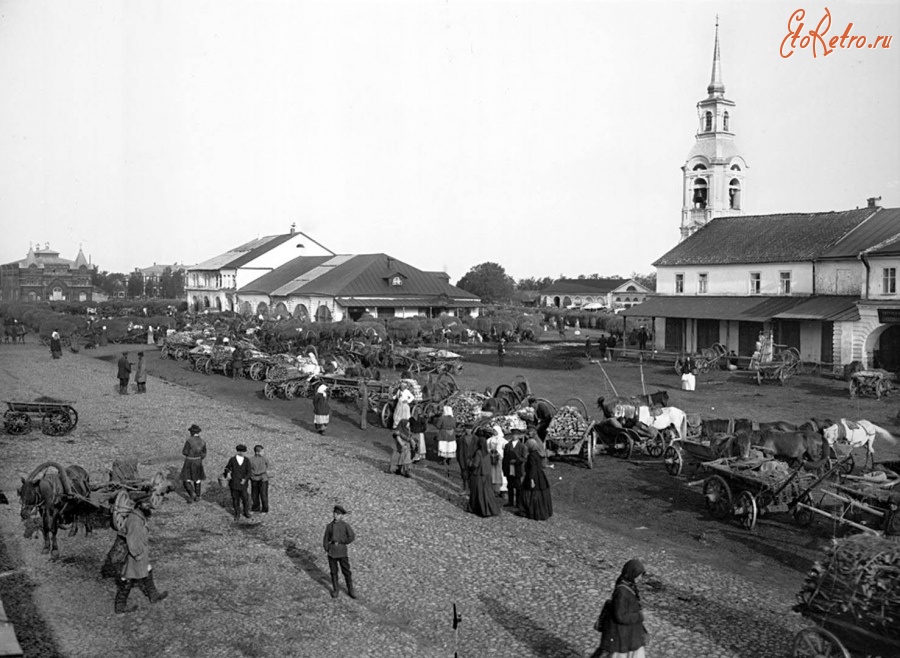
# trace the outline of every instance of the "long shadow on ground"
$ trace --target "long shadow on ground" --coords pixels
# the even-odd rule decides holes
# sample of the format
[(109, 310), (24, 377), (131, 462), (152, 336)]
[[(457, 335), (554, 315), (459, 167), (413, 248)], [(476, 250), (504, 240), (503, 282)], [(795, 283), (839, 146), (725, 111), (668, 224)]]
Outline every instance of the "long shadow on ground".
[(489, 616), (518, 640), (526, 642), (534, 655), (546, 657), (554, 657), (584, 656), (584, 650), (571, 645), (564, 639), (556, 635), (551, 631), (542, 627), (537, 621), (521, 613), (495, 598), (480, 594), (479, 599), (484, 606)]
[[(37, 585), (23, 572), (3, 576), (2, 580), (3, 604), (7, 617), (12, 624), (19, 644), (26, 657), (31, 656), (46, 658), (55, 658), (64, 656), (54, 639), (53, 632), (42, 617), (39, 609), (32, 598)], [(21, 565), (16, 565), (5, 544), (0, 540), (0, 573), (12, 572)]]

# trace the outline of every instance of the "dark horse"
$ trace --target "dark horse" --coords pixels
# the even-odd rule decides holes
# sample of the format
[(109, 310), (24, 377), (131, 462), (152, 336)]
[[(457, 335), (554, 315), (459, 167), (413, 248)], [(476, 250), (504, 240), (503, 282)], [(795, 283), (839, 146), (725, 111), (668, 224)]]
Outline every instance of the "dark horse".
[(669, 400), (668, 391), (664, 390), (659, 390), (654, 393), (629, 397), (622, 396), (618, 396), (607, 399), (603, 397), (598, 397), (596, 403), (598, 408), (602, 410), (608, 419), (615, 417), (615, 406), (628, 406), (633, 407), (644, 406), (655, 407), (653, 406), (664, 407), (669, 406)]
[[(53, 559), (58, 558), (57, 532), (59, 528), (71, 524), (69, 536), (74, 536), (77, 532), (77, 519), (81, 519), (85, 526), (85, 533), (90, 534), (92, 530), (90, 518), (90, 506), (78, 497), (88, 498), (90, 494), (89, 474), (82, 467), (75, 465), (69, 466), (64, 470), (53, 462), (46, 462), (37, 468), (26, 478), (22, 478), (22, 484), (18, 491), (21, 504), (21, 517), (25, 522), (36, 512), (40, 512), (44, 542), (43, 552), (50, 552)], [(45, 472), (48, 467), (56, 468), (56, 472)], [(26, 529), (26, 537), (30, 537), (32, 533)]]
[(766, 428), (759, 431), (750, 433), (753, 438), (754, 446), (762, 450), (786, 461), (793, 467), (805, 460), (810, 461), (819, 461), (829, 456), (829, 445), (822, 435), (818, 433), (816, 425), (811, 423), (805, 423), (794, 430), (782, 431), (775, 428)]

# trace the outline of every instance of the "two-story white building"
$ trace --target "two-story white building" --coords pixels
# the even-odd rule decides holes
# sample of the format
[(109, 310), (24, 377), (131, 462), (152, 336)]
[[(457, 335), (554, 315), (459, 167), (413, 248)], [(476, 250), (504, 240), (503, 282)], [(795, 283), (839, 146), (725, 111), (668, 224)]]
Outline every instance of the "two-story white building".
[(236, 293), (239, 288), (248, 284), (299, 256), (334, 256), (334, 253), (302, 232), (296, 232), (293, 225), (288, 234), (260, 237), (186, 269), (185, 292), (189, 307), (196, 311), (207, 309), (237, 311), (239, 307)]
[(657, 295), (623, 314), (652, 318), (655, 349), (676, 352), (696, 352), (717, 342), (739, 355), (751, 356), (761, 331), (771, 331), (776, 345), (798, 348), (804, 360), (837, 366), (859, 360), (865, 364), (900, 371), (900, 298), (895, 279), (900, 260), (900, 209), (882, 209), (879, 198), (869, 199), (865, 207), (845, 211), (742, 216), (747, 203), (744, 175), (748, 166), (734, 140), (736, 103), (724, 98), (717, 27), (708, 97), (698, 104), (699, 126), (695, 142), (682, 169), (683, 191), (680, 243), (653, 263), (657, 270)]

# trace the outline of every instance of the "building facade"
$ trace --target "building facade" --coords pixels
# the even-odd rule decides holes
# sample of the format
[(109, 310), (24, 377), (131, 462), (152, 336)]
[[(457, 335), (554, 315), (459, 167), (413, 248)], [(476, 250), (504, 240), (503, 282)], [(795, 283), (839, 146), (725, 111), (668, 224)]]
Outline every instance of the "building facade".
[(288, 234), (267, 236), (253, 240), (191, 267), (186, 270), (185, 293), (189, 308), (197, 312), (207, 309), (238, 312), (240, 308), (236, 293), (240, 287), (246, 285), (301, 255), (312, 256), (335, 254), (302, 232), (296, 232), (293, 226)]
[(53, 301), (93, 301), (93, 289), (91, 277), (93, 269), (85, 257), (81, 247), (74, 261), (63, 258), (46, 243), (44, 249), (30, 247), (25, 259), (0, 265), (0, 301), (16, 302)]
[(237, 291), (240, 312), (298, 318), (321, 322), (348, 320), (358, 320), (364, 313), (381, 318), (422, 316), (435, 317), (443, 313), (477, 316), (482, 304), (478, 297), (451, 285), (447, 273), (423, 271), (385, 254), (310, 256), (301, 256), (244, 286)]
[(653, 292), (633, 279), (605, 278), (603, 279), (560, 279), (540, 292), (540, 305), (545, 307), (568, 308), (587, 308), (587, 310), (597, 310), (604, 309), (612, 311), (628, 308), (641, 303)]

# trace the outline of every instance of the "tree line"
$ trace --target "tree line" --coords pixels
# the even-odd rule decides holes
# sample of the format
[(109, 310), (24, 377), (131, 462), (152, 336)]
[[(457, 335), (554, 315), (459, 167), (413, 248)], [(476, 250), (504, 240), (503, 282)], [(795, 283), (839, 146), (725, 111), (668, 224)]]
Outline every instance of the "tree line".
[(516, 291), (533, 291), (540, 292), (559, 280), (571, 278), (581, 280), (616, 279), (626, 280), (631, 278), (651, 290), (656, 290), (656, 273), (644, 274), (634, 272), (628, 277), (613, 275), (602, 276), (596, 272), (589, 275), (580, 274), (575, 277), (566, 277), (563, 273), (556, 277), (529, 277), (516, 280), (507, 274), (502, 266), (493, 262), (486, 262), (474, 266), (457, 282), (456, 286), (479, 297), (486, 303), (508, 302)]

